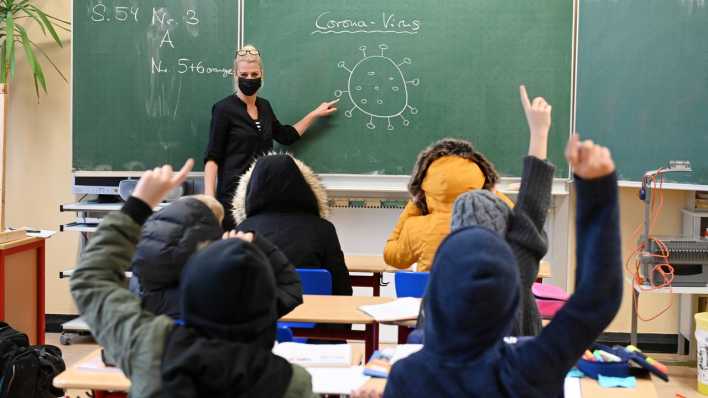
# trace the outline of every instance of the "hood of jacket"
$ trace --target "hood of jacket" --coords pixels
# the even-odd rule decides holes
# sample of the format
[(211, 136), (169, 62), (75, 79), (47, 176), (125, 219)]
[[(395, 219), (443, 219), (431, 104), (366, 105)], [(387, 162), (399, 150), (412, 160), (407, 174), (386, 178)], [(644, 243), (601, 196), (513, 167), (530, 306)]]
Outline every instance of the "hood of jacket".
[(222, 233), (219, 222), (207, 205), (195, 198), (186, 197), (178, 200), (152, 215), (145, 223), (132, 262), (132, 269), (138, 278), (143, 291), (162, 290), (179, 286), (183, 268), (192, 254), (204, 244), (219, 239)]
[(284, 359), (276, 357), (270, 352), (275, 341), (276, 319), (276, 288), (275, 277), (266, 257), (255, 244), (238, 239), (226, 239), (214, 243), (192, 256), (186, 266), (180, 287), (183, 325), (175, 328), (166, 342), (162, 363), (163, 397), (226, 397), (281, 396), (286, 390), (292, 376), (292, 368)]
[(227, 239), (213, 243), (190, 258), (185, 268), (180, 286), (182, 311), (182, 317), (187, 327), (193, 328), (207, 337), (235, 342), (248, 343), (270, 349), (275, 341), (276, 319), (276, 285), (273, 271), (265, 255), (252, 243), (237, 239)]
[(310, 213), (326, 219), (329, 212), (327, 194), (319, 178), (309, 167), (289, 154), (272, 153), (256, 159), (247, 172), (242, 175), (232, 203), (233, 215), (237, 225), (249, 217), (260, 213), (271, 212), (299, 212)]
[[(408, 188), (414, 203), (420, 210), (423, 215), (432, 212), (431, 208), (442, 205), (446, 211), (450, 209), (457, 195), (468, 190), (481, 188), (490, 190), (494, 188), (499, 179), (493, 164), (483, 155), (475, 150), (470, 142), (458, 139), (445, 138), (428, 147), (419, 154), (412, 172)], [(431, 170), (431, 166), (442, 158), (453, 159), (437, 164), (436, 169)], [(430, 174), (436, 174), (427, 183), (426, 180)], [(441, 192), (448, 192), (449, 189), (450, 194), (441, 194)], [(464, 186), (469, 188), (460, 191)], [(469, 161), (463, 162), (457, 158)], [(458, 171), (456, 167), (463, 167)], [(431, 203), (427, 203), (430, 196)], [(430, 189), (426, 191), (426, 186)]]
[(467, 159), (454, 155), (440, 158), (431, 163), (422, 184), (422, 188), (428, 213), (444, 212), (451, 213), (455, 201), (462, 193), (473, 190), (478, 190), (484, 186), (485, 178), (481, 170), (477, 164)]
[(454, 363), (463, 364), (474, 360), (509, 334), (519, 302), (518, 273), (515, 258), (509, 246), (499, 234), (482, 227), (467, 227), (452, 232), (442, 243), (436, 255), (424, 304), (426, 319), (424, 326), (425, 338), (424, 350), (432, 356), (448, 364)]

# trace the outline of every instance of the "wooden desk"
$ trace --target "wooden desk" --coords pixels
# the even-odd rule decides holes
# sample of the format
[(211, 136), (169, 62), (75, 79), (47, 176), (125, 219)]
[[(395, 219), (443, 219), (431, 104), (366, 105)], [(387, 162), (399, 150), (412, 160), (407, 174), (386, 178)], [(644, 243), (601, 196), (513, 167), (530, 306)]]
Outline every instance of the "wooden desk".
[(28, 237), (23, 239), (0, 244), (0, 318), (8, 323), (16, 329), (27, 334), (31, 344), (44, 344), (45, 336), (45, 240), (40, 238)]
[(96, 364), (102, 364), (100, 352), (102, 350), (99, 348), (94, 351), (54, 378), (53, 385), (58, 388), (67, 389), (88, 389), (93, 390), (95, 398), (110, 398), (126, 397), (131, 384), (130, 381), (119, 368), (110, 368), (104, 367), (96, 369)]
[(360, 305), (381, 304), (395, 300), (389, 297), (350, 296), (332, 296), (304, 295), (302, 304), (279, 320), (285, 322), (299, 322), (325, 324), (365, 324), (365, 331), (361, 331), (338, 329), (327, 329), (319, 327), (311, 328), (291, 328), (294, 335), (300, 337), (335, 339), (348, 339), (363, 340), (365, 344), (365, 358), (369, 358), (378, 347), (378, 323), (370, 316), (359, 310)]
[(373, 288), (373, 296), (380, 296), (380, 286), (382, 286), (382, 274), (385, 272), (398, 272), (403, 270), (387, 265), (384, 261), (382, 256), (350, 255), (352, 256), (345, 256), (345, 261), (349, 272), (371, 273), (373, 275), (351, 275), (352, 286), (369, 287)]

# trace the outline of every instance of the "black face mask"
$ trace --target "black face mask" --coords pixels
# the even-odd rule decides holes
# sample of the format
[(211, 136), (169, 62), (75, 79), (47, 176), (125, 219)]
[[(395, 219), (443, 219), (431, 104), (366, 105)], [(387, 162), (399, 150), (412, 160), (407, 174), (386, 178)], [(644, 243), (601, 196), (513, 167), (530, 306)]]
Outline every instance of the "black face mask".
[(255, 94), (261, 86), (262, 82), (261, 78), (248, 79), (239, 77), (238, 81), (238, 85), (240, 92), (247, 96), (251, 96)]

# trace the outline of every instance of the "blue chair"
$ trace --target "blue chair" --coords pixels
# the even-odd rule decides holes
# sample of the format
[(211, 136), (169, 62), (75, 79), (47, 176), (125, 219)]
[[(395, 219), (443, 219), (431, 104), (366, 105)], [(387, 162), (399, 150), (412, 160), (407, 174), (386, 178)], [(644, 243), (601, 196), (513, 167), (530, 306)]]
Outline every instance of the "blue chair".
[(276, 331), (276, 341), (279, 343), (287, 342), (291, 342), (295, 339), (294, 338), (293, 334), (289, 327), (278, 324)]
[(397, 272), (395, 275), (395, 288), (397, 297), (415, 297), (419, 298), (423, 297), (429, 278), (429, 272)]
[[(332, 291), (332, 279), (331, 274), (328, 270), (322, 269), (313, 269), (297, 268), (303, 289), (303, 294), (318, 295), (331, 295)], [(278, 342), (296, 341), (297, 342), (306, 342), (306, 339), (294, 338), (290, 327), (305, 328), (315, 328), (315, 323), (282, 322), (278, 322), (278, 328), (276, 338)], [(286, 331), (280, 329), (287, 329), (287, 333)]]
[(299, 274), (304, 294), (313, 295), (332, 295), (332, 279), (331, 274), (328, 270), (322, 269), (311, 269), (297, 268), (298, 275)]
[[(421, 298), (425, 293), (429, 278), (429, 272), (397, 272), (395, 275), (395, 288), (397, 297), (412, 297)], [(398, 326), (398, 343), (403, 344), (408, 341), (413, 342), (408, 339), (411, 335), (418, 337), (414, 329), (402, 326)], [(414, 343), (420, 343), (422, 342), (416, 341)]]

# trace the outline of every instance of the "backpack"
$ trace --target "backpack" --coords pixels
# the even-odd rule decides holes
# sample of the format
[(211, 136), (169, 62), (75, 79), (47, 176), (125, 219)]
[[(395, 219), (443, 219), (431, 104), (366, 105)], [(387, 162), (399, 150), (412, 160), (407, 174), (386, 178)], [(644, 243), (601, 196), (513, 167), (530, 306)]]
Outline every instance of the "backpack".
[(67, 368), (62, 358), (62, 353), (58, 347), (47, 345), (30, 346), (27, 335), (16, 330), (4, 322), (0, 322), (0, 398), (47, 398), (63, 396), (63, 390), (53, 387), (52, 382), (54, 377)]

